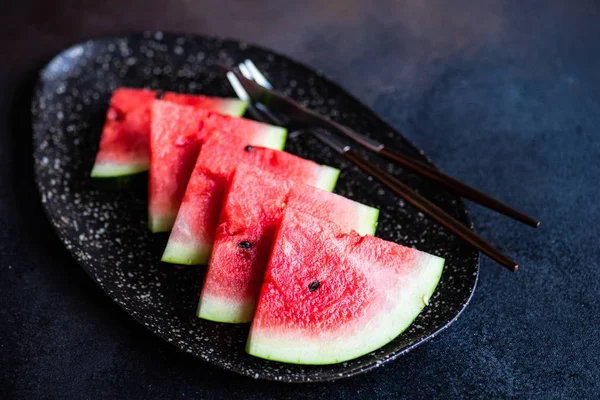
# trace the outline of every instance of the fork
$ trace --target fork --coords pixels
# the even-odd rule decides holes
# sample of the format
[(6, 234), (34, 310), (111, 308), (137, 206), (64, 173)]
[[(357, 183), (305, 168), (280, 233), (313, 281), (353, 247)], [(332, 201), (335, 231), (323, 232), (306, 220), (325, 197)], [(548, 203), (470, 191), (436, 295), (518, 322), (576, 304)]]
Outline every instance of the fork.
[[(513, 272), (518, 269), (518, 265), (512, 260), (464, 225), (390, 174), (376, 165), (371, 163), (353, 151), (349, 143), (325, 131), (311, 129), (307, 131), (318, 139), (338, 152), (351, 161), (368, 174), (376, 178), (404, 200), (472, 245), (480, 251)], [(248, 101), (248, 111), (255, 119), (276, 125), (289, 126), (289, 120), (283, 115), (277, 115), (260, 103), (255, 103), (251, 101), (250, 97), (234, 72), (230, 71), (225, 75), (239, 98)], [(237, 66), (244, 78), (255, 82), (268, 89), (274, 88), (271, 84), (258, 69), (251, 60), (246, 60)], [(306, 130), (293, 131), (289, 136), (297, 135)]]

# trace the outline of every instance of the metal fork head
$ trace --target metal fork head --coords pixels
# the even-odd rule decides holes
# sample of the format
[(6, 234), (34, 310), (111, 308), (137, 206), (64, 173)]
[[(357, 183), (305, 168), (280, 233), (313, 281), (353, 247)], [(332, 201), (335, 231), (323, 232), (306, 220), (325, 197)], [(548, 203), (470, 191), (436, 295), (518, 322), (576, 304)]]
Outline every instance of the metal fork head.
[(246, 59), (244, 62), (240, 64), (240, 70), (242, 73), (242, 67), (243, 65), (251, 77), (249, 78), (244, 74), (247, 78), (256, 81), (260, 85), (268, 89), (272, 90), (273, 86), (267, 79), (259, 70), (255, 65), (250, 59)]
[[(237, 95), (241, 99), (249, 102), (248, 111), (252, 116), (254, 118), (260, 121), (279, 126), (289, 126), (289, 122), (285, 116), (279, 115), (272, 112), (263, 105), (259, 103), (252, 103), (250, 97), (241, 84), (235, 74), (228, 72), (226, 76)], [(268, 80), (259, 71), (251, 60), (245, 60), (244, 62), (239, 64), (238, 67), (243, 76), (250, 80), (254, 81), (262, 86), (270, 89), (272, 86)]]
[(235, 93), (240, 99), (248, 102), (247, 111), (248, 114), (257, 121), (264, 122), (271, 124), (276, 124), (276, 120), (270, 115), (263, 112), (257, 108), (255, 104), (253, 104), (249, 96), (236, 76), (233, 72), (228, 72), (226, 76)]
[[(250, 101), (250, 97), (241, 84), (236, 76), (232, 72), (228, 72), (226, 76), (236, 94), (241, 100), (245, 100), (249, 102), (248, 111), (256, 120), (272, 124), (274, 125), (285, 126), (285, 125), (281, 119), (277, 119), (274, 114), (261, 104), (259, 103), (253, 105)], [(246, 60), (246, 62), (239, 64), (240, 72), (248, 79), (253, 79), (253, 75), (249, 71), (245, 63), (249, 62), (253, 64), (250, 60)], [(288, 138), (292, 139), (301, 135), (305, 131), (302, 129), (297, 129), (287, 134)], [(262, 76), (259, 71), (255, 68), (256, 72)], [(263, 75), (264, 81), (268, 82)]]

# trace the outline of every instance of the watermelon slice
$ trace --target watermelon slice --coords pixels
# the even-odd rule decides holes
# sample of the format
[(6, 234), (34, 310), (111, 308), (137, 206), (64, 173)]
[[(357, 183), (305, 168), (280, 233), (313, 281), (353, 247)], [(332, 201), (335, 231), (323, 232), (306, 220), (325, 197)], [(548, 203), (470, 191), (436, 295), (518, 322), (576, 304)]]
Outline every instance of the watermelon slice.
[(345, 234), (333, 224), (288, 207), (278, 229), (246, 347), (248, 353), (261, 358), (299, 364), (331, 364), (355, 358), (377, 349), (391, 341), (408, 327), (428, 303), (441, 277), (444, 262), (441, 258), (374, 237)]
[(244, 119), (227, 116), (187, 106), (178, 105), (167, 101), (155, 100), (152, 109), (150, 151), (149, 190), (149, 226), (152, 232), (160, 232), (169, 231), (173, 225), (191, 173), (198, 155), (201, 143), (207, 139), (210, 134), (216, 130), (226, 134), (235, 134), (244, 138), (245, 145), (249, 144), (279, 149), (284, 148), (287, 131), (283, 128)]
[[(149, 157), (148, 152), (148, 144), (150, 132), (151, 106), (158, 92), (145, 89), (136, 89), (123, 87), (114, 91), (106, 117), (95, 162), (91, 174), (91, 178), (111, 178), (131, 175), (148, 170)], [(196, 95), (187, 95), (168, 92), (163, 96), (168, 101), (181, 104), (191, 105), (195, 108), (208, 110), (235, 116), (243, 115), (248, 102), (235, 99), (229, 99)]]
[(337, 221), (345, 233), (355, 229), (360, 234), (374, 235), (378, 217), (379, 210), (353, 201), (344, 197), (292, 181), (279, 179), (273, 175), (240, 165), (232, 178), (228, 189), (215, 236), (214, 246), (199, 303), (198, 317), (221, 322), (243, 323), (251, 321), (267, 264), (276, 225), (286, 207), (293, 207), (331, 221)]
[(95, 162), (90, 175), (94, 178), (117, 177), (138, 173), (148, 169), (148, 142), (150, 122), (150, 107), (156, 95), (155, 91), (143, 89), (119, 88), (113, 93), (106, 117)]
[(244, 163), (273, 172), (281, 176), (329, 191), (333, 190), (339, 174), (339, 170), (326, 166), (320, 165), (285, 152), (258, 147), (247, 148), (247, 140), (219, 134), (211, 137), (203, 146), (194, 171), (191, 177), (174, 226), (162, 259), (166, 262), (191, 265), (206, 264), (212, 249), (213, 238), (221, 207), (223, 193), (229, 176), (238, 163)]

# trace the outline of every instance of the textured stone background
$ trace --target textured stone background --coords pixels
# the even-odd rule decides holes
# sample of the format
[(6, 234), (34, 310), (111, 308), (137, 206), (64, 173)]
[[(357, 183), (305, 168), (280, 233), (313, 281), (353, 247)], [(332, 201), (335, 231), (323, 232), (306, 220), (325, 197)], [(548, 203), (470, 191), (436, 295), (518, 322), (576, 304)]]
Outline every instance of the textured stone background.
[[(41, 1), (23, 0), (4, 5), (0, 21), (0, 290), (0, 398), (225, 398), (229, 397), (366, 398), (597, 398), (600, 391), (598, 319), (600, 315), (600, 252), (598, 247), (600, 150), (597, 128), (600, 122), (600, 8), (595, 1), (377, 1), (282, 2), (204, 1)], [(155, 338), (111, 302), (80, 269), (61, 246), (43, 215), (31, 177), (31, 151), (26, 118), (31, 80), (38, 68), (63, 47), (91, 37), (149, 29), (183, 31), (237, 38), (274, 49), (318, 69), (361, 98), (428, 153), (441, 168), (543, 220), (538, 232), (475, 206), (470, 206), (477, 231), (516, 259), (522, 268), (512, 275), (483, 257), (479, 287), (470, 305), (455, 325), (433, 340), (386, 367), (352, 379), (325, 385), (284, 385), (252, 381), (199, 362)]]

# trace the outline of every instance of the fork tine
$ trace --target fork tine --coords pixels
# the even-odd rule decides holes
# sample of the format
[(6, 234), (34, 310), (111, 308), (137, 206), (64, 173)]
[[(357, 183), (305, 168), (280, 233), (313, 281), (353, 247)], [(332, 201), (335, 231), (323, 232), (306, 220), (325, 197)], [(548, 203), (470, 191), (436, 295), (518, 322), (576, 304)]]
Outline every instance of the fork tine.
[(268, 89), (272, 90), (273, 88), (272, 84), (267, 80), (265, 76), (261, 73), (255, 65), (250, 59), (246, 59), (244, 63), (246, 68), (247, 68), (252, 77), (247, 79), (252, 79), (262, 86)]
[[(251, 112), (254, 117), (274, 125), (282, 126), (286, 125), (283, 120), (277, 116), (266, 107), (259, 103), (254, 104), (250, 103), (255, 111)], [(245, 63), (240, 63), (238, 67), (242, 75), (249, 80), (253, 80), (262, 85), (259, 80), (261, 80), (267, 84), (271, 85), (262, 74), (257, 70), (255, 66), (250, 60), (245, 60), (250, 63), (252, 67), (248, 67)], [(235, 87), (239, 85), (239, 90), (244, 92), (242, 93), (249, 98), (248, 94), (243, 87), (234, 73), (228, 71), (227, 76), (235, 91), (238, 92)], [(257, 118), (255, 114), (259, 112), (264, 116), (261, 118)], [(253, 68), (257, 72), (251, 73)], [(234, 80), (235, 84), (231, 82)], [(240, 97), (238, 93), (238, 97)]]
[(273, 117), (270, 112), (265, 112), (260, 110), (250, 101), (250, 97), (236, 76), (233, 72), (228, 72), (226, 76), (230, 84), (238, 97), (242, 100), (248, 101), (248, 106), (247, 110), (250, 115), (256, 120), (265, 122), (273, 124), (278, 124), (280, 121), (274, 118)]
[(233, 72), (227, 72), (226, 76), (229, 82), (236, 94), (241, 100), (247, 101), (251, 100), (248, 94), (243, 87)]
[(253, 77), (252, 73), (250, 71), (244, 63), (240, 63), (238, 66), (239, 69), (242, 74), (245, 78), (250, 80), (254, 80)]

